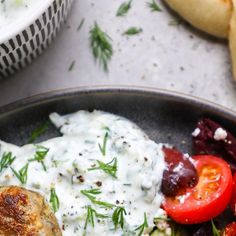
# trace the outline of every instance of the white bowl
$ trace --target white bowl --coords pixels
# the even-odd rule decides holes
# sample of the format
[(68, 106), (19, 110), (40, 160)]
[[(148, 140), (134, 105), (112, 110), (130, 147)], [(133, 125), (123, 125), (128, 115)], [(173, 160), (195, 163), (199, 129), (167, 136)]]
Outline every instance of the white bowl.
[(0, 78), (6, 77), (27, 65), (43, 51), (51, 42), (53, 38), (55, 38), (56, 34), (60, 29), (62, 24), (66, 18), (67, 15), (73, 1), (74, 0), (42, 0), (38, 6), (30, 11), (23, 17), (15, 21), (8, 26), (6, 31), (6, 27), (0, 29)]

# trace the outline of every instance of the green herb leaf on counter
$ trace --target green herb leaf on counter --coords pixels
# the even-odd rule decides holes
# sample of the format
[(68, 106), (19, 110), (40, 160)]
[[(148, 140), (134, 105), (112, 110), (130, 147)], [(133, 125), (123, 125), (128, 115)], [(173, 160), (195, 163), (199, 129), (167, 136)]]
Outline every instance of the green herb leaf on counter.
[(83, 18), (80, 23), (78, 27), (77, 26), (77, 31), (81, 31), (80, 30), (84, 24), (85, 20), (85, 18)]
[(150, 8), (152, 12), (156, 11), (161, 12), (162, 11), (161, 8), (160, 8), (155, 0), (150, 1), (152, 2), (147, 2), (148, 7)]
[(124, 226), (124, 215), (127, 215), (126, 211), (124, 207), (120, 207), (118, 206), (114, 211), (112, 216), (112, 220), (114, 224), (115, 228), (116, 231), (117, 228), (119, 224), (120, 226), (123, 230)]
[(139, 226), (135, 229), (135, 231), (139, 231), (138, 234), (138, 236), (141, 236), (145, 229), (146, 228), (148, 227), (147, 216), (146, 218), (146, 213), (144, 213), (144, 222)]
[(30, 162), (35, 161), (39, 162), (39, 164), (40, 162), (43, 168), (45, 172), (46, 171), (47, 171), (46, 165), (45, 165), (44, 161), (47, 154), (49, 150), (48, 148), (38, 145), (36, 145), (36, 151), (33, 159), (29, 159)]
[(179, 26), (181, 23), (182, 22), (181, 19), (174, 19), (170, 21), (169, 24), (171, 26)]
[(98, 166), (96, 167), (91, 168), (87, 169), (90, 171), (97, 170), (102, 170), (106, 173), (110, 175), (115, 178), (117, 178), (116, 174), (117, 172), (117, 158), (113, 158), (112, 161), (111, 161), (107, 163), (102, 162), (102, 161), (97, 160)]
[(113, 54), (113, 49), (111, 44), (110, 41), (111, 40), (109, 36), (103, 31), (101, 29), (95, 21), (95, 23), (93, 27), (90, 31), (90, 44), (95, 61), (98, 60), (99, 63), (107, 73), (108, 71), (108, 62), (110, 61)]
[(51, 188), (50, 200), (48, 201), (50, 202), (53, 209), (54, 213), (58, 211), (59, 210), (60, 204), (58, 196), (57, 196), (55, 188)]
[(100, 150), (103, 156), (107, 155), (106, 154), (106, 148), (108, 137), (108, 132), (106, 132), (103, 139), (103, 144), (101, 145), (102, 144), (98, 144)]
[(28, 143), (32, 143), (39, 137), (43, 134), (45, 133), (48, 128), (49, 122), (45, 122), (40, 125), (34, 130), (32, 132), (29, 139)]
[(127, 13), (131, 7), (132, 0), (131, 0), (127, 2), (123, 2), (120, 6), (117, 11), (116, 16), (124, 16), (126, 13), (127, 15)]
[(29, 163), (26, 164), (26, 165), (21, 168), (18, 172), (14, 169), (11, 167), (11, 169), (16, 177), (17, 177), (22, 184), (26, 184), (28, 176), (28, 169)]
[(73, 60), (70, 65), (68, 69), (68, 71), (72, 71), (75, 65), (75, 60)]
[(96, 197), (96, 195), (102, 194), (101, 193), (100, 189), (90, 189), (88, 190), (81, 190), (81, 193), (87, 197), (91, 202), (97, 205), (99, 205), (106, 208), (113, 208), (115, 205), (105, 202), (97, 200)]
[(143, 31), (142, 28), (132, 27), (130, 27), (130, 28), (126, 30), (123, 34), (124, 35), (129, 35), (129, 36), (138, 34), (142, 32)]
[(8, 168), (11, 164), (12, 164), (16, 157), (13, 157), (11, 152), (6, 153), (4, 152), (0, 161), (0, 174), (3, 170), (4, 169)]
[(108, 217), (108, 215), (103, 214), (99, 213), (94, 209), (90, 206), (88, 206), (87, 209), (87, 214), (85, 222), (84, 229), (85, 230), (87, 229), (87, 225), (90, 223), (94, 228), (95, 222), (94, 224), (94, 219), (95, 217), (99, 219), (109, 218)]
[(221, 231), (217, 229), (217, 228), (214, 223), (213, 219), (211, 219), (211, 223), (213, 236), (220, 236), (221, 235)]

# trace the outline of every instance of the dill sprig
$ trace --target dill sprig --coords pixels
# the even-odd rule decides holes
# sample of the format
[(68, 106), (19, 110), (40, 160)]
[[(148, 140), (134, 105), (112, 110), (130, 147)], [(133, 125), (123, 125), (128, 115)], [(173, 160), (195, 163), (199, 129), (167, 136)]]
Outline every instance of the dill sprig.
[(97, 200), (96, 197), (96, 195), (102, 194), (101, 193), (100, 189), (90, 189), (88, 190), (81, 190), (81, 193), (87, 197), (91, 202), (97, 205), (99, 205), (106, 208), (112, 208), (116, 205), (114, 205), (110, 203), (105, 202)]
[(80, 30), (84, 24), (85, 20), (85, 18), (83, 18), (77, 28), (77, 31), (81, 31)]
[(109, 218), (108, 217), (108, 215), (103, 214), (99, 213), (89, 205), (87, 208), (87, 214), (85, 222), (84, 229), (85, 230), (87, 229), (87, 225), (90, 223), (92, 226), (93, 228), (95, 224), (94, 222), (94, 219), (95, 217), (99, 219)]
[(28, 176), (28, 169), (29, 163), (26, 164), (26, 165), (21, 168), (18, 172), (14, 169), (11, 167), (11, 169), (16, 177), (17, 177), (22, 184), (26, 184)]
[(75, 60), (73, 60), (70, 65), (68, 69), (68, 71), (72, 71), (75, 65)]
[(34, 130), (32, 132), (28, 141), (28, 143), (32, 143), (39, 137), (45, 133), (48, 128), (49, 122), (48, 121), (41, 124)]
[(117, 158), (113, 158), (111, 162), (105, 163), (101, 161), (97, 160), (98, 166), (96, 167), (91, 168), (87, 169), (90, 171), (97, 170), (102, 170), (106, 173), (110, 175), (115, 178), (117, 178), (116, 174), (118, 169), (117, 166)]
[(49, 202), (51, 203), (54, 213), (58, 211), (60, 206), (60, 204), (58, 196), (57, 196), (55, 188), (53, 188), (55, 187), (51, 188), (50, 198)]
[(131, 6), (132, 0), (131, 0), (127, 2), (123, 2), (120, 6), (117, 11), (116, 16), (123, 16), (130, 10)]
[(213, 219), (211, 219), (211, 223), (213, 236), (220, 236), (221, 234), (220, 230), (218, 230), (214, 223)]
[(146, 218), (146, 213), (144, 213), (144, 222), (139, 226), (135, 229), (135, 231), (139, 231), (138, 234), (138, 236), (141, 236), (144, 231), (144, 229), (148, 227), (147, 216)]
[(3, 170), (4, 169), (8, 168), (11, 164), (12, 164), (16, 157), (15, 156), (13, 157), (11, 152), (5, 153), (7, 152), (4, 152), (0, 161), (0, 174)]
[(93, 28), (90, 31), (90, 45), (92, 49), (92, 51), (93, 55), (96, 61), (97, 59), (99, 63), (107, 73), (108, 70), (108, 61), (112, 59), (111, 58), (113, 54), (113, 50), (112, 46), (110, 42), (110, 37), (103, 31), (101, 29), (95, 21)]
[(142, 28), (132, 27), (130, 27), (130, 28), (126, 30), (123, 34), (124, 35), (129, 35), (129, 36), (138, 34), (142, 32)]
[(127, 215), (126, 211), (124, 207), (121, 207), (117, 206), (117, 207), (114, 211), (112, 216), (112, 220), (114, 224), (115, 228), (116, 231), (117, 228), (119, 224), (120, 226), (123, 230), (124, 224), (124, 215)]
[(38, 145), (36, 145), (36, 149), (37, 148), (33, 159), (29, 159), (30, 162), (35, 161), (39, 162), (40, 164), (41, 162), (42, 168), (43, 166), (44, 171), (47, 171), (46, 165), (45, 165), (44, 161), (47, 154), (49, 150), (48, 148)]
[(100, 150), (103, 156), (107, 155), (106, 154), (106, 149), (108, 137), (108, 132), (106, 132), (103, 139), (103, 144), (101, 145), (102, 144), (98, 144)]
[(160, 8), (155, 0), (150, 1), (152, 2), (147, 2), (148, 7), (152, 10), (150, 11), (154, 11), (152, 12), (157, 11), (159, 12), (162, 11), (161, 8)]

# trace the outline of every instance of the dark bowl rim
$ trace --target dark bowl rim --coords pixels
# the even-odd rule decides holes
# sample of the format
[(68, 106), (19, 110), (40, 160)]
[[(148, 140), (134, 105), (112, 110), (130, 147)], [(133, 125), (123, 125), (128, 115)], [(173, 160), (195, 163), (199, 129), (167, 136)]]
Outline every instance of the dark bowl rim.
[(152, 96), (162, 98), (162, 99), (174, 101), (198, 107), (203, 107), (220, 115), (233, 120), (236, 121), (236, 111), (225, 107), (216, 103), (200, 98), (196, 96), (188, 95), (181, 92), (172, 91), (170, 90), (150, 87), (140, 86), (125, 86), (121, 85), (117, 86), (111, 85), (100, 85), (96, 86), (83, 86), (72, 88), (60, 89), (38, 94), (9, 103), (0, 107), (0, 117), (7, 115), (13, 112), (16, 112), (29, 107), (62, 99), (64, 99), (83, 94), (120, 94), (128, 94), (133, 95)]

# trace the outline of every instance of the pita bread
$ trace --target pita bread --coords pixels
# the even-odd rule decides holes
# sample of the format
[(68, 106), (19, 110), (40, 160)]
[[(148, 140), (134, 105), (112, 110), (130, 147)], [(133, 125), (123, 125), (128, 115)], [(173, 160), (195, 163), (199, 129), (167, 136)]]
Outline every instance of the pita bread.
[(234, 8), (232, 16), (230, 21), (229, 34), (229, 44), (231, 53), (232, 67), (234, 77), (236, 80), (236, 0), (233, 0), (233, 8)]
[(181, 16), (190, 23), (197, 28), (210, 34), (222, 38), (228, 38), (229, 28), (228, 28), (232, 12), (232, 0), (164, 0), (168, 5)]

